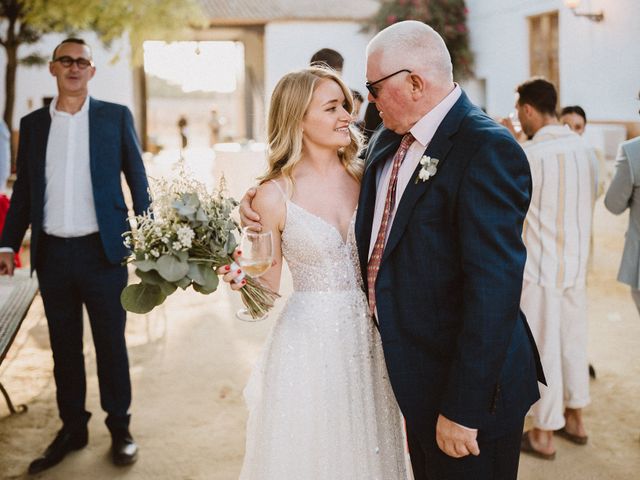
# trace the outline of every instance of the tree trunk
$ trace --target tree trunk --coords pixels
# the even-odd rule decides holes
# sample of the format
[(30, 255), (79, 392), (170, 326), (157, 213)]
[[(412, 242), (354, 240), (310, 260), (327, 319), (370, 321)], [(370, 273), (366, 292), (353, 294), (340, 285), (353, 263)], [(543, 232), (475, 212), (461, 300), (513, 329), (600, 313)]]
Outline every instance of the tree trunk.
[(15, 171), (16, 148), (13, 141), (13, 117), (15, 98), (16, 73), (18, 64), (17, 52), (20, 42), (15, 30), (18, 16), (18, 11), (12, 8), (6, 11), (8, 23), (6, 34), (6, 38), (3, 43), (6, 52), (7, 62), (5, 76), (5, 106), (3, 118), (9, 130), (10, 134), (11, 168), (11, 172)]
[(7, 45), (5, 48), (6, 52), (7, 62), (5, 76), (5, 106), (3, 118), (10, 131), (12, 130), (13, 122), (13, 117), (15, 98), (15, 90), (16, 74), (18, 62), (17, 57), (17, 45)]

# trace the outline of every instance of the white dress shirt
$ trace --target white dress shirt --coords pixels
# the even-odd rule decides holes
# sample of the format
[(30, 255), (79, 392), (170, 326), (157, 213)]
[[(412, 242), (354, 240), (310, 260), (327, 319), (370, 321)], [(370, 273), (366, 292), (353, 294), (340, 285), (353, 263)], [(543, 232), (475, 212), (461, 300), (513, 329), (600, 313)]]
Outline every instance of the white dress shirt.
[(88, 96), (80, 110), (75, 115), (55, 109), (59, 97), (55, 97), (50, 105), (51, 123), (46, 150), (44, 210), (43, 227), (44, 232), (51, 235), (68, 238), (88, 235), (99, 231), (96, 215), (90, 169), (89, 125), (89, 98)]
[[(415, 140), (408, 150), (404, 160), (399, 168), (394, 209), (390, 212), (389, 225), (386, 235), (385, 243), (391, 229), (397, 207), (409, 182), (414, 180), (414, 173), (428, 145), (442, 121), (462, 94), (461, 88), (456, 84), (454, 88), (437, 106), (424, 116), (410, 129), (410, 133), (414, 136)], [(379, 172), (377, 178), (376, 198), (369, 253), (369, 259), (375, 244), (382, 219), (392, 168), (392, 155), (386, 162), (384, 166)]]

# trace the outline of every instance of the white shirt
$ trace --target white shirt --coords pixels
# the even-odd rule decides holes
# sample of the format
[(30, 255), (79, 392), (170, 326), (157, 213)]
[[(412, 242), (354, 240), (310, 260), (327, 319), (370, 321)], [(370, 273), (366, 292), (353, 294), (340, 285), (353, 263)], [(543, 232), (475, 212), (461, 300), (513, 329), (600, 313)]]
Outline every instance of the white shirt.
[(522, 145), (530, 164), (533, 187), (531, 202), (524, 224), (523, 237), (527, 252), (524, 276), (525, 280), (546, 287), (564, 288), (585, 286), (591, 234), (592, 218), (598, 183), (598, 162), (592, 150), (581, 137), (565, 125), (549, 125), (540, 129), (531, 140)]
[(98, 232), (99, 229), (96, 216), (90, 167), (89, 126), (89, 98), (88, 96), (80, 110), (75, 115), (55, 109), (59, 97), (55, 97), (50, 105), (51, 124), (46, 150), (43, 230), (48, 234), (65, 238), (82, 236)]
[[(410, 133), (414, 136), (415, 140), (408, 150), (404, 160), (399, 168), (394, 209), (390, 212), (389, 225), (386, 233), (385, 244), (391, 229), (397, 207), (408, 184), (413, 178), (416, 169), (428, 145), (442, 121), (462, 94), (461, 88), (456, 84), (453, 90), (433, 109), (424, 116), (410, 129)], [(381, 223), (392, 169), (392, 155), (378, 174), (377, 181), (376, 198), (369, 253), (369, 259), (373, 251)]]

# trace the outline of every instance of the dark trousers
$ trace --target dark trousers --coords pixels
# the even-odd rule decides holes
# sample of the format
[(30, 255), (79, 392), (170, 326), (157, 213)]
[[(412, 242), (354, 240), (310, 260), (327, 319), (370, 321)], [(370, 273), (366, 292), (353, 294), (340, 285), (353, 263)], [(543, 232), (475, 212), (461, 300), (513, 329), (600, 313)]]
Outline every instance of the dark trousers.
[(521, 425), (500, 438), (489, 440), (483, 438), (482, 432), (479, 433), (478, 438), (480, 453), (478, 457), (471, 455), (457, 459), (449, 456), (440, 450), (435, 440), (427, 441), (421, 439), (407, 427), (408, 442), (414, 476), (415, 480), (516, 480), (519, 462), (520, 446), (524, 422), (524, 418)]
[(127, 267), (110, 264), (105, 255), (99, 234), (67, 239), (41, 234), (36, 269), (47, 320), (54, 363), (54, 376), (56, 384), (59, 414), (65, 428), (72, 429), (85, 428), (91, 413), (85, 411), (86, 384), (83, 348), (83, 303), (88, 312), (96, 354), (101, 406), (107, 413), (106, 424), (110, 430), (128, 428), (131, 393), (128, 359), (125, 341), (125, 331), (126, 315), (120, 303), (120, 295), (127, 282)]

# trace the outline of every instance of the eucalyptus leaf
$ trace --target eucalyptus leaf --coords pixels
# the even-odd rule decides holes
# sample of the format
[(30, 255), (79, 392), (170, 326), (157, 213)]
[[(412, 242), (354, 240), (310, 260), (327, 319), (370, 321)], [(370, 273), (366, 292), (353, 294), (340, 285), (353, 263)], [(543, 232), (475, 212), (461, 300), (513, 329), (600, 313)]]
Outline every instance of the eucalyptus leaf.
[(193, 193), (184, 193), (179, 200), (176, 200), (173, 205), (173, 206), (180, 215), (193, 219), (195, 214), (200, 206), (200, 202), (197, 194)]
[(201, 208), (199, 208), (196, 214), (195, 220), (196, 220), (200, 222), (206, 222), (208, 221), (208, 217), (205, 211)]
[(166, 280), (170, 282), (176, 282), (188, 274), (189, 269), (189, 265), (187, 261), (182, 261), (169, 253), (160, 257), (157, 261), (157, 266), (156, 268), (161, 276)]
[(147, 260), (137, 260), (133, 262), (134, 264), (137, 268), (138, 269), (143, 272), (148, 272), (152, 270), (157, 269), (156, 261), (154, 260), (149, 259)]
[(211, 267), (210, 265), (191, 262), (189, 269), (189, 277), (197, 284), (213, 291), (217, 288), (219, 281), (218, 275), (216, 273)]
[(159, 285), (165, 281), (156, 270), (151, 270), (146, 272), (136, 268), (135, 274), (141, 279), (143, 283), (154, 285)]
[(203, 274), (203, 265), (195, 262), (189, 262), (189, 269), (188, 276), (196, 283), (201, 285), (205, 285), (205, 280)]
[(187, 276), (186, 276), (174, 283), (183, 290), (184, 290), (189, 287), (190, 284), (191, 286), (192, 280)]
[(205, 295), (213, 293), (217, 288), (217, 284), (216, 287), (210, 288), (206, 286), (202, 286), (195, 283), (193, 285), (193, 289), (198, 292)]
[(232, 255), (235, 250), (237, 246), (237, 241), (234, 235), (230, 234), (228, 238), (225, 246), (225, 250), (226, 254), (231, 255)]
[(123, 289), (120, 299), (124, 309), (133, 313), (144, 314), (149, 312), (155, 307), (163, 303), (166, 298), (166, 296), (157, 285), (153, 285), (141, 283), (137, 284), (129, 285)]
[(177, 288), (177, 285), (173, 283), (165, 282), (167, 281), (163, 281), (157, 286), (159, 286), (161, 290), (164, 295), (168, 296), (175, 292)]

